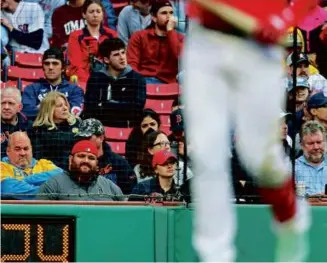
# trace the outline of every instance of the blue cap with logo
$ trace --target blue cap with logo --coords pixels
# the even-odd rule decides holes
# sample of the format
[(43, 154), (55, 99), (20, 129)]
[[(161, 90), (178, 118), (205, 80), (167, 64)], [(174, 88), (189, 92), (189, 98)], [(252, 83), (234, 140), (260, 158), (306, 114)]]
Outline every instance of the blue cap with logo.
[[(295, 61), (297, 65), (301, 63), (305, 63), (305, 64), (309, 65), (309, 60), (308, 56), (304, 53), (299, 53), (298, 57), (295, 60)], [(287, 66), (291, 66), (293, 63), (293, 56), (294, 56), (292, 52), (287, 58), (286, 61)]]
[(323, 92), (319, 92), (310, 97), (307, 103), (307, 106), (309, 110), (314, 108), (318, 108), (327, 107), (327, 94), (326, 94)]
[(178, 109), (174, 111), (173, 111), (170, 116), (170, 123), (171, 125), (170, 130), (174, 133), (183, 132), (184, 130), (184, 122), (183, 111), (182, 109)]

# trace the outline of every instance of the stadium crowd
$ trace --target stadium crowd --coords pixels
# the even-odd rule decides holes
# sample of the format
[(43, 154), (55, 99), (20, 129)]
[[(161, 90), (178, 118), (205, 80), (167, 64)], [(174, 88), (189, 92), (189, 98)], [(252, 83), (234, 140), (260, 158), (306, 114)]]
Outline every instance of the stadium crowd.
[[(100, 0), (2, 0), (1, 5), (1, 183), (1, 198), (24, 200), (30, 199), (51, 200), (166, 201), (190, 201), (189, 186), (193, 176), (192, 167), (192, 137), (187, 140), (183, 114), (184, 105), (181, 97), (183, 70), (180, 64), (186, 32), (190, 22), (186, 17), (186, 0), (131, 0), (121, 5), (121, 1)], [(299, 195), (324, 195), (327, 182), (327, 156), (326, 152), (327, 120), (327, 1), (323, 2), (308, 18), (299, 24), (296, 31), (291, 27), (286, 37), (285, 50), (285, 73), (279, 88), (285, 89), (285, 103), (281, 103), (280, 128), (280, 138), (285, 150), (285, 160), (291, 167), (293, 139), (296, 151), (295, 170), (295, 180)], [(232, 179), (237, 200), (256, 202), (256, 186), (239, 160), (235, 145), (236, 138), (231, 127), (230, 152)], [(293, 83), (294, 66), (296, 68), (297, 82)], [(293, 34), (297, 34), (297, 44), (293, 45)], [(18, 59), (29, 53), (24, 63)], [(219, 113), (203, 118), (219, 118)], [(32, 72), (33, 77), (24, 75), (27, 71)], [(260, 111), (265, 109), (258, 109), (258, 121), (260, 121)], [(293, 52), (297, 46), (297, 57)]]

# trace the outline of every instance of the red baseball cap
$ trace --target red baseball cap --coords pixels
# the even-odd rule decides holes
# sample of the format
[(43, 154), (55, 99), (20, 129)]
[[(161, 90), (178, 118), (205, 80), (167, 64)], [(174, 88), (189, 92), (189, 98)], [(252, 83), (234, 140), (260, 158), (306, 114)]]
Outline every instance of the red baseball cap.
[(88, 140), (83, 140), (76, 142), (72, 149), (71, 154), (73, 155), (80, 152), (86, 152), (94, 154), (96, 156), (98, 155), (98, 151), (95, 144), (92, 142)]
[(174, 159), (176, 162), (177, 160), (176, 156), (172, 153), (166, 150), (161, 150), (157, 152), (153, 155), (152, 164), (153, 168), (157, 165), (162, 165), (167, 162), (168, 159)]

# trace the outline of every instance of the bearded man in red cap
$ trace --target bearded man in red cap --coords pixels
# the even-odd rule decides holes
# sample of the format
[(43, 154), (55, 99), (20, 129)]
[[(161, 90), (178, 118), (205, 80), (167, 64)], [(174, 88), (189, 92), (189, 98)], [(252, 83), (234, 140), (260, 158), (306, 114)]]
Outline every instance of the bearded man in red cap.
[(41, 187), (40, 192), (36, 199), (43, 200), (72, 200), (95, 201), (124, 201), (123, 194), (120, 188), (108, 179), (102, 176), (98, 176), (98, 158), (97, 160), (98, 151), (94, 143), (87, 140), (80, 140), (73, 147), (69, 159), (69, 171), (54, 177), (50, 180), (49, 180)]

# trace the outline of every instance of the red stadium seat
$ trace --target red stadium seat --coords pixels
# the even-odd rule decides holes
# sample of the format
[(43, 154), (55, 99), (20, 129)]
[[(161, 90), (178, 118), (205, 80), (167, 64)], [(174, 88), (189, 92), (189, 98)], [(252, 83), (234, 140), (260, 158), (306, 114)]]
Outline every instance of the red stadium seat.
[(37, 68), (31, 69), (33, 68), (22, 68), (15, 66), (9, 66), (7, 72), (7, 78), (10, 80), (14, 80), (19, 79), (32, 81), (37, 80), (40, 78), (44, 77), (44, 74), (42, 69), (41, 68)]
[(169, 84), (147, 84), (146, 88), (148, 97), (167, 97), (178, 96), (180, 93), (180, 86), (177, 84), (179, 83), (173, 83)]
[(110, 140), (119, 141), (125, 141), (127, 140), (130, 133), (132, 129), (133, 128), (121, 128), (109, 127), (105, 127), (105, 133), (106, 139)]
[(116, 153), (121, 155), (125, 155), (126, 147), (126, 143), (124, 142), (117, 142), (107, 141), (107, 142), (111, 147), (112, 151)]
[(125, 6), (129, 5), (129, 2), (131, 1), (127, 0), (111, 0), (113, 7), (117, 16), (118, 16), (120, 12)]
[(161, 125), (166, 126), (170, 126), (170, 115), (160, 115)]
[(145, 104), (145, 108), (150, 108), (155, 111), (159, 114), (169, 114), (171, 113), (171, 109), (173, 101), (174, 100), (163, 100), (147, 99)]
[(17, 81), (9, 81), (5, 82), (1, 82), (1, 88), (9, 87), (13, 87), (17, 88), (18, 84)]
[(24, 53), (19, 52), (15, 52), (15, 54), (14, 63), (21, 67), (36, 68), (41, 68), (42, 66), (42, 54)]

